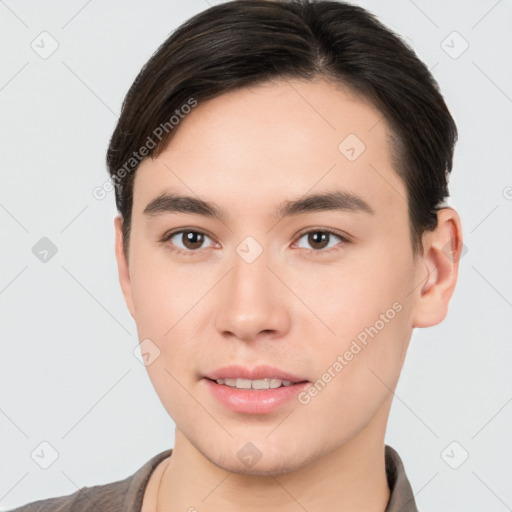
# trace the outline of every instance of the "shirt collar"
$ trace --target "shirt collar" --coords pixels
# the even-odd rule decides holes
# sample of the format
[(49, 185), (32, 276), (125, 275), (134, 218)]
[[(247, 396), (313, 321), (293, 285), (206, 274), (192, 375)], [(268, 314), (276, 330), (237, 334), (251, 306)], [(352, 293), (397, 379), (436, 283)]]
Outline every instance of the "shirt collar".
[(385, 456), (386, 472), (388, 481), (388, 485), (390, 489), (390, 497), (388, 503), (384, 512), (418, 512), (411, 486), (407, 477), (405, 471), (402, 461), (397, 452), (390, 445), (385, 445)]

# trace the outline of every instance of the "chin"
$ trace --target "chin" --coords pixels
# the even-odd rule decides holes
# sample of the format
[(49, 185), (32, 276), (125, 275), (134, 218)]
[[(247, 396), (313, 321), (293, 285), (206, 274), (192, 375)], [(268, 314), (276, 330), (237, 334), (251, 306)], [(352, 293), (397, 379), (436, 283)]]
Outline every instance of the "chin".
[(228, 456), (225, 449), (222, 453), (217, 454), (207, 453), (202, 453), (212, 464), (226, 471), (236, 474), (247, 476), (265, 477), (282, 475), (290, 473), (300, 469), (316, 458), (312, 454), (308, 457), (303, 446), (300, 450), (292, 449), (274, 448), (271, 454), (265, 454), (265, 448), (260, 451), (256, 449), (251, 443), (247, 443), (232, 456)]
[(248, 467), (236, 460), (232, 460), (228, 461), (224, 461), (219, 467), (232, 473), (246, 476), (263, 477), (277, 476), (291, 473), (301, 468), (306, 463), (298, 461), (290, 462), (281, 460), (264, 462), (261, 460), (251, 467)]

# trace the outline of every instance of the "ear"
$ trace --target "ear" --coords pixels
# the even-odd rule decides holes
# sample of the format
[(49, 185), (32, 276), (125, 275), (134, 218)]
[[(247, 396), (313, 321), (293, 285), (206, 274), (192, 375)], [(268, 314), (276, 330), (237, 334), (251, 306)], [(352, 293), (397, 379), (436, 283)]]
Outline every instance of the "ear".
[(123, 231), (122, 233), (123, 220), (122, 216), (119, 215), (114, 218), (115, 236), (115, 251), (118, 269), (119, 281), (128, 309), (132, 317), (134, 317), (135, 310), (132, 298), (131, 282), (130, 278), (128, 261), (127, 261), (123, 246)]
[(457, 280), (459, 263), (463, 247), (461, 222), (458, 213), (451, 208), (444, 208), (438, 211), (436, 228), (432, 231), (427, 231), (423, 236), (423, 243), (424, 253), (417, 258), (418, 281), (422, 284), (414, 291), (415, 295), (413, 318), (413, 327), (427, 327), (439, 324), (446, 316), (450, 299), (451, 299)]

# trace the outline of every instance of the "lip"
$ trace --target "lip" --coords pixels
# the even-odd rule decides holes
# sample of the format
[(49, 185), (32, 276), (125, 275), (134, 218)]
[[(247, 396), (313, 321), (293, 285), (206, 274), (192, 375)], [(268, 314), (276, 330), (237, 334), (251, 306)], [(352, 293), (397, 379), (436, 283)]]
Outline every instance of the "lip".
[(307, 379), (297, 376), (291, 373), (269, 365), (259, 365), (252, 368), (244, 367), (240, 365), (230, 365), (217, 369), (203, 376), (214, 381), (224, 378), (240, 378), (253, 380), (257, 380), (267, 378), (274, 378), (283, 380), (287, 380), (293, 383), (298, 383), (307, 381)]
[(278, 409), (286, 403), (294, 398), (310, 384), (306, 381), (293, 384), (289, 386), (265, 390), (243, 389), (239, 389), (217, 383), (213, 380), (206, 378), (203, 380), (214, 397), (227, 408), (234, 412), (255, 415), (268, 414)]
[[(251, 368), (244, 367), (239, 365), (229, 365), (210, 372), (204, 376), (203, 380), (209, 390), (216, 399), (227, 408), (235, 412), (254, 415), (271, 413), (279, 408), (294, 398), (310, 384), (308, 380), (273, 366), (261, 365)], [(292, 385), (271, 389), (262, 390), (248, 389), (240, 389), (216, 383), (216, 379), (237, 378), (256, 380), (267, 378), (273, 378), (290, 381)]]

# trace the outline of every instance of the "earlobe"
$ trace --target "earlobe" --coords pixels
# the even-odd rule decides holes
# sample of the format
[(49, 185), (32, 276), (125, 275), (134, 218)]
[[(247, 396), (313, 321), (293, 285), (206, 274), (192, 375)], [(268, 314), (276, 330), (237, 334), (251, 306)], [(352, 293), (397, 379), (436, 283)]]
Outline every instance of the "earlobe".
[(453, 294), (457, 279), (459, 262), (462, 251), (462, 231), (460, 218), (456, 211), (451, 208), (444, 208), (438, 211), (438, 219), (436, 228), (432, 231), (425, 233), (423, 237), (424, 254), (418, 258), (418, 272), (423, 280), (422, 286), (417, 289), (415, 300), (413, 319), (413, 327), (427, 327), (439, 324), (446, 316), (450, 300)]
[(129, 267), (124, 250), (123, 243), (123, 231), (122, 233), (123, 220), (122, 216), (119, 215), (114, 218), (115, 236), (115, 251), (118, 269), (119, 280), (123, 295), (129, 311), (132, 317), (134, 317), (135, 310), (132, 297), (131, 283), (129, 271)]

